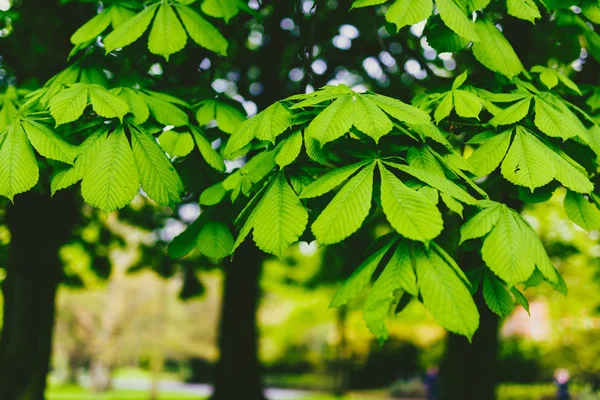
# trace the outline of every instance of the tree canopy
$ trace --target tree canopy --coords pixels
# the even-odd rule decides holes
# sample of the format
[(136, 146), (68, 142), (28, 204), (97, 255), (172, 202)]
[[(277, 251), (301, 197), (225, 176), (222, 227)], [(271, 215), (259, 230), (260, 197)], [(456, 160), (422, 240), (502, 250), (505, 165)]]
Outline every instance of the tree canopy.
[[(600, 152), (599, 97), (595, 81), (576, 84), (577, 68), (569, 66), (588, 57), (600, 59), (600, 37), (595, 29), (600, 20), (600, 6), (596, 0), (468, 0), (355, 0), (349, 7), (341, 2), (300, 2), (295, 6), (307, 21), (323, 12), (374, 20), (373, 27), (361, 26), (369, 46), (380, 46), (393, 61), (386, 39), (419, 27), (423, 48), (457, 61), (457, 69), (446, 69), (440, 62), (417, 56), (413, 78), (427, 73), (434, 76), (416, 90), (378, 94), (377, 85), (325, 84), (313, 91), (303, 78), (297, 94), (277, 100), (249, 119), (237, 100), (213, 93), (209, 76), (204, 87), (193, 91), (170, 90), (169, 75), (188, 59), (178, 58), (183, 50), (197, 45), (203, 57), (198, 69), (210, 69), (211, 62), (232, 63), (248, 55), (233, 25), (243, 20), (247, 27), (259, 22), (277, 6), (268, 2), (229, 0), (167, 0), (144, 2), (124, 0), (103, 2), (97, 13), (72, 34), (69, 66), (39, 87), (8, 85), (0, 98), (0, 195), (16, 202), (20, 193), (38, 189), (53, 195), (78, 183), (84, 201), (106, 213), (126, 207), (140, 191), (159, 205), (174, 207), (193, 198), (204, 208), (200, 217), (169, 245), (172, 257), (183, 257), (195, 248), (211, 259), (235, 258), (236, 250), (249, 235), (261, 251), (280, 257), (294, 242), (315, 240), (321, 245), (338, 244), (361, 230), (376, 238), (354, 272), (345, 280), (329, 305), (336, 307), (346, 304), (373, 282), (364, 304), (364, 320), (379, 339), (386, 339), (385, 317), (412, 296), (422, 302), (436, 320), (448, 330), (472, 338), (481, 318), (472, 295), (480, 291), (491, 311), (506, 317), (516, 304), (529, 307), (522, 289), (545, 282), (564, 295), (568, 290), (538, 236), (520, 212), (524, 204), (547, 201), (555, 190), (565, 190), (564, 209), (569, 218), (584, 230), (600, 229), (600, 196), (594, 193)], [(153, 56), (150, 72), (164, 76), (158, 86), (137, 70), (136, 53)], [(482, 265), (461, 265), (459, 251), (477, 252)], [(310, 65), (317, 50), (307, 43), (302, 64)], [(519, 50), (541, 42), (546, 47), (530, 54)], [(384, 226), (384, 234), (375, 234), (369, 221)], [(528, 44), (518, 43), (525, 25)], [(233, 169), (232, 160), (243, 160)]]

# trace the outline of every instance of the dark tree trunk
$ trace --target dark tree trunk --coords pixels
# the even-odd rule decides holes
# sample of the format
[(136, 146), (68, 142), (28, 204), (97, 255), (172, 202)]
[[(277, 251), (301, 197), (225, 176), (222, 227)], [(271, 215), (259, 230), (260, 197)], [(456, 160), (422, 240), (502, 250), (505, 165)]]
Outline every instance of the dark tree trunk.
[(499, 320), (498, 316), (489, 310), (479, 292), (475, 298), (480, 315), (480, 325), (470, 344), (464, 336), (452, 334), (448, 334), (445, 354), (440, 371), (440, 400), (495, 400), (495, 395), (498, 353), (498, 338)]
[(225, 278), (222, 309), (221, 313), (219, 342), (220, 358), (215, 371), (214, 392), (211, 400), (229, 400), (233, 399), (256, 400), (265, 400), (261, 379), (260, 366), (258, 355), (258, 337), (256, 316), (259, 303), (260, 293), (259, 280), (264, 254), (248, 239), (236, 252), (233, 260), (224, 264)]
[(73, 2), (61, 5), (59, 0), (23, 0), (19, 4), (15, 4), (15, 9), (20, 13), (20, 17), (13, 24), (14, 31), (5, 38), (2, 38), (2, 49), (0, 55), (3, 59), (3, 66), (16, 77), (20, 84), (29, 81), (32, 85), (43, 85), (45, 81), (62, 70), (67, 66), (67, 58), (72, 46), (69, 40), (70, 36), (82, 25), (94, 15), (94, 4), (80, 4)]
[(78, 214), (77, 206), (72, 192), (59, 193), (51, 200), (42, 194), (33, 191), (16, 197), (14, 204), (7, 209), (6, 221), (11, 233), (11, 242), (7, 266), (7, 276), (2, 285), (4, 305), (3, 327), (0, 338), (0, 399), (23, 400), (38, 400), (43, 399), (51, 352), (56, 290), (62, 274), (62, 266), (58, 254), (60, 247), (67, 241)]

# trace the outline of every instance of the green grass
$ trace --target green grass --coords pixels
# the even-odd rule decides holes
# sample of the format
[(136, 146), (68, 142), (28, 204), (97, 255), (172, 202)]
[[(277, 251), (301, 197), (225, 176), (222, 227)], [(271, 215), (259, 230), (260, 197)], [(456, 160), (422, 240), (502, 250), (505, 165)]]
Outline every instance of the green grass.
[[(101, 394), (96, 394), (88, 392), (86, 389), (74, 386), (67, 386), (63, 387), (52, 387), (47, 392), (47, 399), (50, 400), (132, 400), (147, 400), (149, 397), (147, 391), (121, 390), (116, 390)], [(159, 400), (190, 400), (188, 399), (203, 400), (196, 395), (171, 393), (159, 395)]]
[[(111, 391), (104, 394), (94, 394), (81, 387), (71, 386), (65, 386), (63, 387), (53, 387), (48, 390), (47, 395), (47, 400), (147, 400), (149, 397), (147, 392), (143, 391), (119, 390)], [(200, 398), (196, 395), (180, 394), (174, 394), (163, 394), (159, 396), (159, 400), (187, 400), (191, 399), (200, 400), (207, 400), (204, 398)], [(335, 400), (338, 398), (324, 394), (315, 394), (291, 399), (289, 400)], [(348, 399), (355, 400), (369, 400), (374, 398), (365, 398), (352, 396)]]

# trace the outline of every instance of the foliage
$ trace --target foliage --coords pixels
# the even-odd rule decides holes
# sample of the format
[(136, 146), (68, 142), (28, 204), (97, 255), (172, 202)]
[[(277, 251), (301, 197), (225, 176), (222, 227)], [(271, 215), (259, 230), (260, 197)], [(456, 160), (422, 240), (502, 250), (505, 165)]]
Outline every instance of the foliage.
[[(303, 239), (325, 245), (341, 243), (376, 219), (391, 232), (379, 237), (331, 301), (333, 307), (345, 305), (374, 281), (363, 308), (366, 325), (381, 340), (386, 340), (385, 316), (403, 308), (411, 297), (419, 299), (444, 328), (472, 338), (480, 319), (472, 295), (481, 288), (489, 309), (502, 316), (508, 315), (516, 303), (528, 308), (522, 289), (545, 281), (564, 295), (568, 290), (531, 225), (520, 214), (522, 204), (544, 201), (560, 186), (567, 189), (563, 207), (571, 220), (585, 230), (600, 229), (600, 198), (593, 192), (600, 151), (600, 133), (594, 113), (599, 109), (596, 89), (580, 88), (569, 76), (569, 71), (549, 56), (542, 64), (522, 61), (505, 29), (513, 17), (544, 28), (569, 29), (592, 57), (600, 57), (600, 39), (592, 27), (598, 20), (598, 5), (585, 1), (580, 12), (570, 7), (578, 2), (550, 1), (545, 2), (425, 0), (355, 0), (352, 13), (364, 13), (373, 5), (398, 31), (427, 18), (424, 34), (431, 48), (469, 58), (453, 81), (435, 85), (413, 97), (412, 105), (391, 97), (343, 85), (325, 85), (316, 91), (280, 99), (247, 120), (240, 110), (221, 98), (181, 99), (163, 91), (154, 91), (141, 80), (120, 80), (110, 85), (82, 60), (101, 43), (106, 53), (122, 55), (148, 32), (147, 51), (172, 61), (191, 38), (200, 47), (225, 56), (231, 46), (209, 19), (222, 19), (224, 23), (241, 14), (255, 14), (243, 1), (158, 1), (147, 2), (111, 1), (72, 35), (72, 57), (82, 57), (39, 89), (29, 92), (9, 86), (0, 101), (0, 195), (11, 199), (40, 183), (40, 163), (51, 173), (51, 193), (79, 183), (84, 201), (106, 212), (124, 208), (141, 190), (158, 204), (174, 207), (187, 198), (186, 187), (198, 171), (174, 168), (197, 156), (218, 173), (227, 172), (226, 161), (245, 156), (245, 165), (202, 186), (197, 201), (205, 207), (202, 216), (171, 242), (170, 254), (179, 258), (195, 248), (208, 257), (218, 259), (231, 255), (250, 234), (260, 250), (281, 257), (289, 246)], [(479, 266), (459, 265), (460, 245), (443, 239), (449, 233), (460, 239), (462, 249), (478, 250), (482, 261)], [(209, 135), (202, 129), (216, 126), (219, 133)], [(459, 226), (449, 221), (457, 215), (465, 221)]]

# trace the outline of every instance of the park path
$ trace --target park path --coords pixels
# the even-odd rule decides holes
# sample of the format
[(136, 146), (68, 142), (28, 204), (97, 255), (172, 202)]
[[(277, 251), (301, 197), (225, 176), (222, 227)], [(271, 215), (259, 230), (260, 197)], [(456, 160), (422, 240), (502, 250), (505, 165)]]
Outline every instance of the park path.
[[(211, 395), (213, 390), (212, 386), (207, 384), (189, 384), (176, 381), (162, 380), (159, 383), (159, 391), (165, 393), (176, 393), (197, 395), (200, 397), (207, 397)], [(264, 391), (269, 400), (292, 400), (301, 398), (316, 394), (315, 392), (302, 390), (273, 388), (268, 388)], [(147, 379), (125, 378), (114, 378), (112, 384), (115, 389), (130, 390), (149, 391), (151, 383)], [(385, 400), (384, 398), (378, 397), (369, 397), (361, 396), (359, 400)]]

